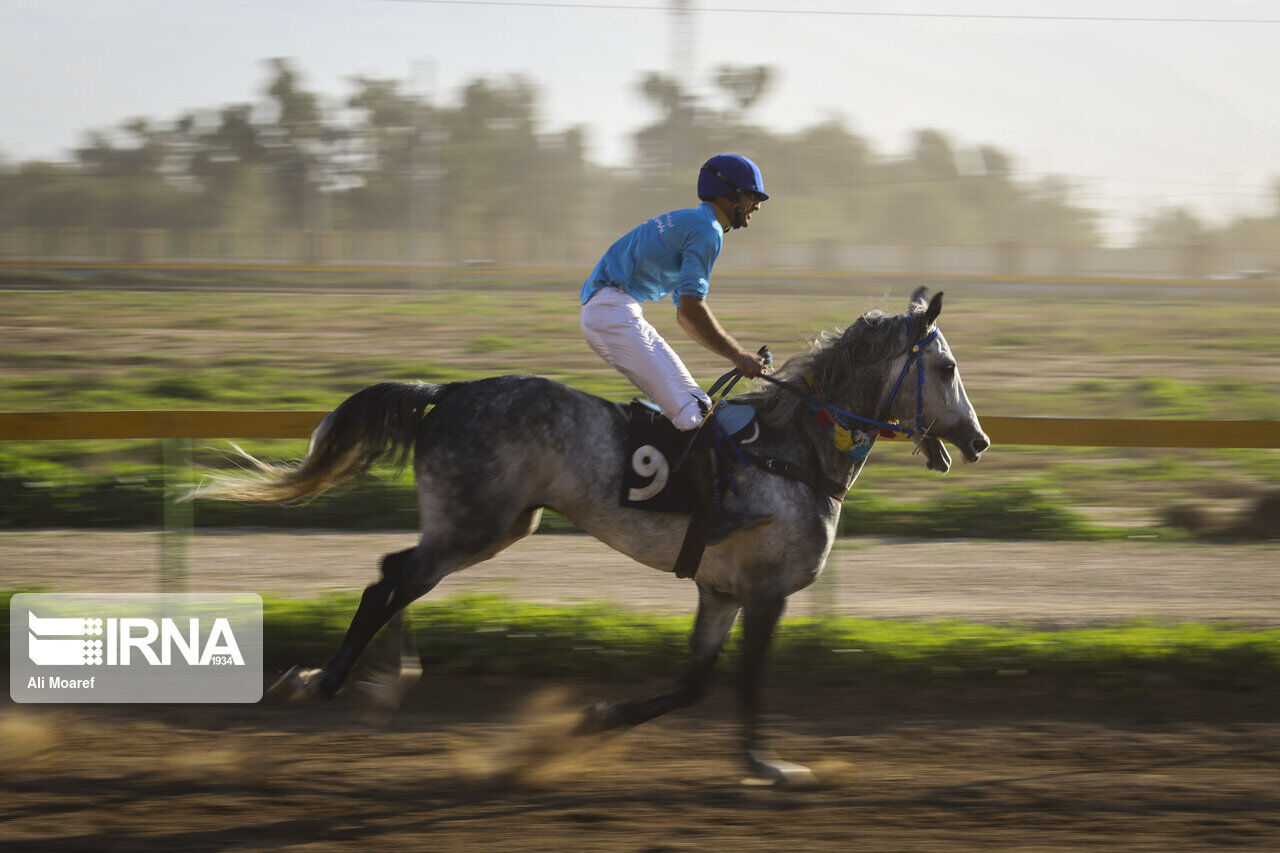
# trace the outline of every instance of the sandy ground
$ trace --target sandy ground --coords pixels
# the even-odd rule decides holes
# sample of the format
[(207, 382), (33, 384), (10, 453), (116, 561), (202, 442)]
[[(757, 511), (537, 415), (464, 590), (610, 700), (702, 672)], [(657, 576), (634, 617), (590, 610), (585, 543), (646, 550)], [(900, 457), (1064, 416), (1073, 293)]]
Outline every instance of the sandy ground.
[[(1236, 620), (1260, 624), (1280, 624), (1280, 545), (1174, 545), (1137, 540), (1121, 543), (948, 541), (859, 540), (834, 551), (818, 584), (792, 597), (789, 613), (804, 615), (827, 612), (865, 617), (956, 618), (984, 621), (1028, 621), (1062, 624), (1146, 617), (1173, 620)], [(271, 593), (302, 598), (326, 590), (357, 592), (374, 579), (380, 556), (414, 544), (412, 533), (370, 534), (219, 532), (201, 534), (186, 540), (187, 586), (190, 591)], [(540, 534), (522, 541), (490, 561), (453, 575), (431, 594), (435, 598), (466, 592), (495, 592), (543, 603), (608, 600), (631, 608), (690, 613), (697, 602), (693, 583), (643, 567), (586, 536)], [(159, 588), (161, 557), (159, 533), (137, 532), (45, 531), (0, 534), (0, 588), (21, 589), (35, 583), (53, 592), (151, 591)]]
[[(437, 677), (428, 672), (394, 716), (369, 715), (352, 692), (320, 705), (128, 706), (0, 706), (0, 849), (7, 851), (157, 850), (318, 851), (584, 851), (664, 853), (707, 851), (1125, 850), (1280, 849), (1280, 689), (1228, 693), (1155, 684), (1138, 692), (1022, 679), (1006, 687), (958, 688), (945, 682), (909, 686), (872, 682), (835, 689), (769, 689), (765, 725), (778, 756), (814, 767), (819, 785), (805, 790), (745, 786), (736, 756), (736, 711), (730, 676), (700, 705), (615, 737), (569, 738), (575, 710), (590, 701), (656, 693), (667, 683), (555, 685), (533, 680)], [(1134, 617), (1235, 619), (1252, 623), (1280, 623), (1280, 563), (1276, 546), (1193, 546), (1138, 542), (1103, 544), (869, 541), (833, 554), (827, 581), (797, 597), (794, 614), (824, 609), (866, 616), (1079, 622)], [(189, 588), (312, 594), (321, 589), (357, 590), (382, 553), (405, 547), (407, 535), (238, 533), (203, 534), (188, 541)], [(635, 565), (584, 537), (538, 536), (449, 581), (438, 595), (483, 589), (552, 603), (607, 598), (630, 606), (687, 612), (694, 602), (692, 585)], [(53, 531), (0, 534), (0, 585), (70, 590), (155, 590), (160, 573), (157, 533)]]
[(718, 690), (699, 706), (613, 738), (567, 738), (572, 703), (620, 688), (538, 699), (538, 684), (430, 680), (389, 724), (363, 723), (350, 699), (303, 707), (277, 705), (0, 710), (0, 846), (7, 851), (157, 850), (318, 851), (612, 851), (632, 853), (702, 853), (707, 850), (780, 851), (1126, 850), (1280, 849), (1280, 734), (1268, 697), (1153, 695), (1117, 708), (1105, 695), (1010, 693), (958, 695), (943, 688), (920, 688), (909, 695), (871, 685), (820, 694), (772, 695), (767, 726), (780, 756), (809, 764), (819, 774), (815, 789), (778, 789), (744, 785), (736, 759), (731, 694)]

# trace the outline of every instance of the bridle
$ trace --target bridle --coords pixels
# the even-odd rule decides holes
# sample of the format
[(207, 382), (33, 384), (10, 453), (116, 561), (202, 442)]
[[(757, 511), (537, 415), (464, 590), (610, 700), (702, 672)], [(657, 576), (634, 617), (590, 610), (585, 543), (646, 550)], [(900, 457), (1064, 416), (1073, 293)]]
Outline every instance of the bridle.
[[(894, 437), (900, 433), (918, 442), (928, 432), (923, 422), (924, 370), (924, 349), (940, 335), (940, 329), (936, 328), (912, 346), (885, 403), (885, 411), (890, 410), (905, 378), (914, 364), (917, 374), (917, 393), (915, 427), (905, 427), (895, 422), (883, 421), (846, 411), (826, 401), (810, 377), (805, 377), (807, 389), (802, 389), (782, 380), (763, 374), (758, 377), (802, 398), (811, 409), (825, 415), (830, 421), (834, 432), (838, 428), (850, 435), (854, 432), (869, 436), (872, 442), (876, 436)], [(842, 418), (855, 421), (867, 426), (854, 427)], [(869, 450), (870, 442), (856, 442)], [(860, 461), (867, 454), (863, 450), (856, 461)], [(847, 441), (836, 440), (838, 447)], [(848, 448), (840, 447), (848, 452), (854, 452)], [(911, 320), (909, 315), (908, 335)]]
[[(912, 345), (885, 404), (886, 412), (890, 410), (903, 381), (914, 363), (917, 373), (916, 419), (914, 428), (904, 427), (895, 422), (887, 422), (848, 412), (827, 402), (816, 387), (810, 374), (805, 376), (806, 390), (762, 373), (758, 377), (800, 397), (817, 416), (820, 425), (828, 427), (833, 443), (851, 465), (857, 466), (864, 462), (878, 436), (893, 438), (902, 433), (919, 443), (928, 432), (923, 422), (924, 350), (941, 332), (936, 326), (933, 331)], [(828, 497), (842, 501), (851, 483), (831, 480), (823, 474), (786, 460), (743, 451), (731, 437), (722, 434), (724, 429), (710, 417), (742, 375), (736, 368), (719, 377), (707, 394), (715, 399), (703, 423), (712, 422), (717, 449), (724, 440), (744, 465), (756, 465), (767, 471), (801, 481)], [(773, 358), (765, 345), (758, 353), (771, 366)], [(868, 425), (852, 429), (841, 417)], [(736, 494), (739, 488), (730, 473), (728, 481)], [(908, 314), (908, 338), (914, 317)]]
[[(936, 326), (935, 329), (911, 347), (910, 353), (899, 374), (887, 401), (886, 410), (890, 408), (904, 379), (914, 362), (917, 370), (917, 390), (916, 423), (914, 429), (892, 428), (896, 432), (901, 432), (914, 440), (919, 433), (922, 437), (925, 430), (923, 424), (923, 393), (925, 380), (923, 350), (930, 343), (939, 336), (940, 330)], [(910, 325), (907, 332), (910, 334)]]

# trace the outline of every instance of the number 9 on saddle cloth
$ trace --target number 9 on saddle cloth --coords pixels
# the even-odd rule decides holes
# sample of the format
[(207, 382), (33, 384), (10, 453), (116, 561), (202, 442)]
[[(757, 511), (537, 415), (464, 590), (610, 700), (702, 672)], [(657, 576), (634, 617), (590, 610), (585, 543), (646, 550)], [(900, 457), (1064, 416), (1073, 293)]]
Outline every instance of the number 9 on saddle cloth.
[[(678, 431), (655, 405), (645, 400), (635, 399), (629, 405), (617, 404), (628, 421), (620, 502), (621, 506), (659, 512), (692, 513), (698, 505), (698, 498), (691, 471), (692, 466), (684, 463), (693, 453), (715, 446), (717, 437), (730, 438), (738, 445), (750, 444), (759, 435), (755, 409), (743, 403), (724, 402), (715, 408), (708, 423), (696, 431)], [(720, 478), (726, 477), (727, 466), (718, 465)]]

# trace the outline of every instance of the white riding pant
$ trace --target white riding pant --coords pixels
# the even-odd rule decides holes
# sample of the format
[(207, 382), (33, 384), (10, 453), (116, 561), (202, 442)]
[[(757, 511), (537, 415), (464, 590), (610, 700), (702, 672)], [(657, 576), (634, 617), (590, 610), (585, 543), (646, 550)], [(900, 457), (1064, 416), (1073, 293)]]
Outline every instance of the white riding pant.
[(710, 399), (693, 378), (681, 360), (660, 334), (643, 316), (641, 303), (620, 289), (605, 287), (597, 291), (582, 308), (580, 323), (584, 336), (591, 348), (609, 364), (624, 375), (656, 404), (679, 430), (690, 430), (699, 426), (711, 404)]

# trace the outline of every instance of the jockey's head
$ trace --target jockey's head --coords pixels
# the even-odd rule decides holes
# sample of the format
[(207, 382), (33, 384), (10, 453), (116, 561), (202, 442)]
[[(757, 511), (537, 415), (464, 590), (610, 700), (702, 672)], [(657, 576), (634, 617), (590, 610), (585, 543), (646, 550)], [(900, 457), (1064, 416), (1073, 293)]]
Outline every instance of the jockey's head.
[(700, 200), (712, 202), (729, 218), (731, 229), (748, 227), (750, 217), (769, 196), (764, 190), (763, 178), (759, 167), (751, 160), (741, 155), (728, 153), (711, 157), (700, 169), (697, 184), (697, 192)]

